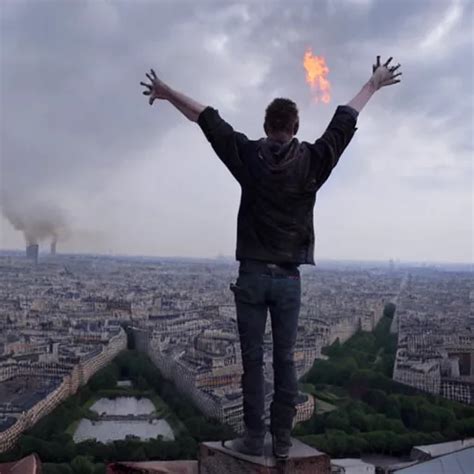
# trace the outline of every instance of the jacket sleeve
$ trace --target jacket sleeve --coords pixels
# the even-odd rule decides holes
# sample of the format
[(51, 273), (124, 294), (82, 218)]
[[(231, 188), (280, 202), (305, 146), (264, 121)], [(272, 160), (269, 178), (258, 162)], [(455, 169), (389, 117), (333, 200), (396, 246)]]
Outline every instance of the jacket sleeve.
[(217, 155), (239, 183), (242, 183), (243, 175), (245, 171), (243, 159), (243, 148), (248, 143), (248, 139), (244, 134), (234, 131), (231, 125), (221, 118), (217, 110), (208, 106), (201, 113), (198, 118), (198, 124)]
[(312, 178), (316, 180), (318, 190), (327, 179), (338, 162), (340, 157), (351, 140), (355, 133), (358, 114), (356, 110), (349, 106), (345, 105), (339, 105), (336, 110), (335, 113), (323, 135), (312, 144), (308, 144), (311, 152), (311, 170)]

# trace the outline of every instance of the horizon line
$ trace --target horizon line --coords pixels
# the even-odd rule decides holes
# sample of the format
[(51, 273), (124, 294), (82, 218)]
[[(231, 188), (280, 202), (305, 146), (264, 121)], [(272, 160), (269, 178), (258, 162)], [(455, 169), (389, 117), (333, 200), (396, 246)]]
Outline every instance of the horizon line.
[[(133, 254), (111, 253), (77, 252), (57, 252), (56, 257), (65, 256), (90, 256), (101, 257), (130, 258), (153, 259), (177, 259), (200, 260), (232, 260), (236, 263), (240, 262), (233, 255), (217, 255), (213, 257), (209, 256), (207, 257), (183, 256), (177, 255), (169, 256), (149, 255)], [(455, 265), (472, 266), (474, 262), (461, 261), (407, 260), (397, 258), (379, 259), (364, 259), (336, 257), (322, 257), (315, 260), (317, 267), (317, 262), (339, 262), (368, 263), (381, 263), (388, 265), (392, 261), (394, 265), (401, 264), (421, 264), (444, 265)], [(0, 255), (5, 252), (24, 253), (24, 249), (6, 249), (0, 248)], [(46, 251), (40, 252), (39, 255), (50, 256), (50, 253)]]

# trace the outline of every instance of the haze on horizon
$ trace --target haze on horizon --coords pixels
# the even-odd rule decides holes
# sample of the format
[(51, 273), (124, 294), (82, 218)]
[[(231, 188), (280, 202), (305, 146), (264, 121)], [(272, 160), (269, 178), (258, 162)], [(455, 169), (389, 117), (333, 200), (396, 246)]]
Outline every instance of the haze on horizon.
[[(234, 255), (240, 187), (214, 153), (199, 128), (162, 101), (150, 108), (139, 84), (152, 66), (169, 85), (217, 109), (234, 128), (255, 139), (263, 136), (263, 118), (266, 105), (276, 96), (291, 97), (299, 106), (301, 124), (298, 139), (312, 141), (320, 137), (338, 105), (348, 102), (369, 78), (376, 55), (402, 63), (402, 83), (379, 90), (359, 115), (356, 133), (331, 176), (318, 193), (315, 209), (315, 261), (323, 259), (471, 262), (473, 253), (472, 181), (473, 121), (473, 4), (467, 0), (388, 1), (384, 0), (299, 0), (291, 4), (282, 0), (264, 2), (178, 1), (136, 2), (95, 0), (77, 2), (5, 0), (0, 7), (1, 162), (0, 167), (0, 249), (22, 249), (30, 229), (42, 228), (40, 247), (49, 247), (50, 240), (58, 237), (58, 252), (204, 257)], [(307, 47), (326, 58), (332, 87), (330, 104), (314, 104), (304, 78), (302, 58)], [(43, 225), (43, 216), (54, 216), (55, 228)]]

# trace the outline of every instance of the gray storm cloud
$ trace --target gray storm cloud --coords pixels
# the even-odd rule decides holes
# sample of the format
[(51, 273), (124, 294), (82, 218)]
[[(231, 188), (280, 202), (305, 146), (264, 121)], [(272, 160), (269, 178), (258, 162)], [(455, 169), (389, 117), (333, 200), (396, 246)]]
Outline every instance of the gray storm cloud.
[[(422, 2), (391, 2), (384, 0), (311, 0), (262, 2), (203, 0), (199, 2), (116, 2), (89, 0), (76, 2), (0, 1), (0, 102), (0, 202), (4, 193), (9, 197), (0, 216), (0, 248), (19, 248), (27, 240), (71, 237), (62, 246), (65, 251), (155, 255), (209, 255), (234, 253), (239, 189), (198, 128), (165, 103), (149, 108), (139, 85), (150, 66), (171, 86), (206, 105), (212, 105), (237, 130), (256, 140), (263, 135), (264, 109), (274, 96), (289, 96), (299, 105), (301, 122), (299, 139), (314, 141), (321, 134), (337, 106), (350, 100), (367, 80), (377, 53), (402, 63), (403, 83), (378, 93), (360, 115), (358, 133), (318, 199), (316, 222), (320, 257), (392, 258), (436, 258), (464, 260), (470, 257), (471, 233), (472, 68), (465, 58), (471, 54), (473, 3), (466, 0), (426, 0)], [(313, 106), (302, 66), (303, 53), (309, 45), (315, 54), (324, 56), (330, 69), (331, 104)], [(457, 245), (445, 245), (456, 238)]]

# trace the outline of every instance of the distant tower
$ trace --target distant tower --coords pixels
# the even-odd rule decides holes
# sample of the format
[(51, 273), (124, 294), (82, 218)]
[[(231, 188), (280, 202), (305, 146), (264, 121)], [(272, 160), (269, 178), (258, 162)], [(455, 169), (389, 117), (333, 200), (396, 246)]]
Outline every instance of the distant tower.
[(26, 255), (27, 259), (31, 260), (36, 264), (38, 263), (39, 245), (37, 244), (31, 244), (26, 247)]
[(50, 251), (50, 255), (52, 256), (56, 256), (56, 247), (57, 243), (55, 240), (51, 242)]

